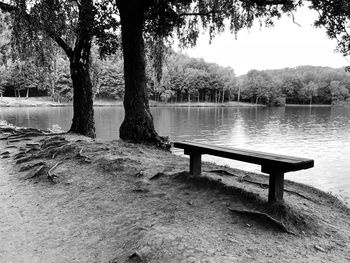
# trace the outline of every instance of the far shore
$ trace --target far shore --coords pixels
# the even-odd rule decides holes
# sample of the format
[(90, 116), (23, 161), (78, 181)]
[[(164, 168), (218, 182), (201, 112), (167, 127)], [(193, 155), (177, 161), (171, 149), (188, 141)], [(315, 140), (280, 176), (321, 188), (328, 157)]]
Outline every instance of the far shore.
[[(34, 97), (24, 98), (6, 97), (2, 97), (0, 100), (0, 107), (59, 107), (72, 106), (72, 102), (57, 102), (53, 101), (50, 97)], [(151, 100), (149, 102), (150, 107), (265, 107), (265, 105), (240, 102), (233, 101), (221, 103), (205, 102), (193, 102), (173, 103), (159, 102)], [(105, 106), (123, 106), (123, 102), (120, 100), (94, 100), (94, 106), (102, 107)]]
[[(0, 107), (59, 107), (72, 106), (72, 102), (57, 102), (53, 101), (50, 97), (31, 97), (27, 98), (23, 97), (19, 98), (13, 97), (0, 97)], [(243, 102), (231, 101), (222, 103), (204, 102), (178, 102), (174, 103), (168, 102), (161, 102), (150, 100), (149, 103), (150, 107), (266, 107), (266, 105), (260, 104), (256, 104)], [(123, 106), (123, 102), (120, 100), (94, 100), (94, 106), (100, 107), (107, 106)], [(305, 104), (286, 104), (285, 107), (329, 107), (336, 106), (338, 105), (318, 104), (307, 105)], [(345, 105), (339, 105), (340, 107)]]

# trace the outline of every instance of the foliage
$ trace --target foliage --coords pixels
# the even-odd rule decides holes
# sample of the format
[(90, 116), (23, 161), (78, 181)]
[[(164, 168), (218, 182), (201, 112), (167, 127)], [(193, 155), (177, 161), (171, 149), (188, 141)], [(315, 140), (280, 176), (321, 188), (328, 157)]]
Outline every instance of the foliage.
[(349, 89), (348, 89), (343, 85), (342, 85), (340, 81), (331, 81), (329, 86), (332, 97), (332, 102), (337, 101), (343, 101), (349, 98)]
[(102, 60), (97, 60), (96, 65), (94, 65), (94, 70), (96, 71), (94, 87), (93, 88), (95, 96), (99, 98), (123, 99), (124, 93), (124, 85), (123, 64), (123, 60), (119, 58), (113, 57), (108, 57), (108, 59)]
[(163, 77), (159, 87), (155, 86), (154, 82), (150, 81), (151, 92), (150, 97), (156, 100), (161, 98), (164, 101), (172, 100), (175, 101), (208, 101), (217, 102), (229, 99), (230, 92), (235, 89), (235, 75), (233, 69), (227, 67), (225, 68), (213, 63), (207, 63), (202, 59), (190, 58), (189, 56), (171, 51), (168, 54), (165, 59), (165, 64), (163, 68)]
[(260, 102), (259, 101), (259, 100), (264, 102), (266, 104), (270, 103), (269, 102), (271, 92), (272, 94), (272, 89), (274, 85), (274, 84), (271, 77), (266, 72), (262, 71), (254, 70), (250, 70), (247, 74), (246, 78), (243, 84), (242, 90), (244, 90), (244, 92), (241, 96), (252, 100), (256, 103)]
[(10, 58), (11, 52), (10, 54), (11, 44), (10, 42), (11, 38), (10, 18), (10, 16), (5, 14), (4, 14), (0, 12), (0, 66), (5, 65), (6, 67), (8, 60), (9, 62)]
[(150, 0), (145, 2), (147, 12), (146, 17), (145, 32), (151, 36), (166, 37), (172, 36), (173, 30), (176, 30), (182, 45), (195, 45), (199, 34), (200, 27), (209, 32), (210, 38), (213, 38), (218, 33), (222, 32), (226, 26), (235, 34), (242, 28), (248, 28), (252, 26), (254, 19), (269, 26), (273, 25), (274, 18), (280, 18), (283, 13), (293, 11), (302, 1), (288, 0), (273, 1), (265, 0), (236, 1), (218, 0), (211, 0), (207, 1), (197, 0)]
[(327, 35), (332, 39), (336, 39), (338, 41), (337, 50), (342, 53), (346, 56), (350, 55), (350, 32), (348, 31), (350, 26), (350, 2), (345, 0), (335, 0), (331, 1), (327, 0), (312, 0), (311, 8), (317, 10), (320, 15), (315, 23), (316, 26), (321, 27), (325, 27), (327, 31)]
[[(251, 92), (262, 90), (271, 98), (285, 98), (286, 103), (313, 103), (330, 104), (334, 101), (344, 101), (349, 97), (350, 83), (350, 74), (346, 72), (343, 68), (335, 69), (326, 67), (306, 66), (301, 66), (294, 68), (287, 68), (278, 70), (252, 71), (246, 75), (238, 77), (241, 88), (243, 91), (243, 99), (253, 101), (260, 92)], [(251, 80), (254, 75), (266, 75), (267, 73), (272, 81), (269, 90), (266, 86), (266, 81), (260, 79), (254, 82)], [(261, 102), (271, 104), (271, 99), (269, 103), (266, 100)], [(246, 84), (250, 82), (250, 86)]]

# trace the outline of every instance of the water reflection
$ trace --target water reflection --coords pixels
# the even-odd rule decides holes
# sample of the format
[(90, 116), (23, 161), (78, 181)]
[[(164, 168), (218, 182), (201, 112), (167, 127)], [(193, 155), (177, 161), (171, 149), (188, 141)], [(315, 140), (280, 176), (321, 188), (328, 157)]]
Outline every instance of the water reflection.
[[(230, 146), (311, 158), (315, 159), (315, 168), (308, 170), (287, 174), (287, 178), (319, 187), (324, 190), (336, 192), (343, 191), (343, 195), (350, 197), (350, 138), (350, 108), (310, 107), (262, 108), (167, 108), (151, 108), (157, 132), (162, 135), (168, 136), (173, 140), (192, 140), (212, 143), (218, 145)], [(36, 127), (43, 129), (51, 129), (58, 124), (64, 130), (69, 129), (72, 117), (72, 108), (67, 107), (59, 108), (0, 108), (0, 118), (16, 125)], [(118, 138), (120, 125), (124, 117), (123, 107), (114, 106), (114, 107), (95, 107), (96, 132), (97, 137), (109, 140)], [(204, 159), (258, 172), (261, 167), (209, 156)]]

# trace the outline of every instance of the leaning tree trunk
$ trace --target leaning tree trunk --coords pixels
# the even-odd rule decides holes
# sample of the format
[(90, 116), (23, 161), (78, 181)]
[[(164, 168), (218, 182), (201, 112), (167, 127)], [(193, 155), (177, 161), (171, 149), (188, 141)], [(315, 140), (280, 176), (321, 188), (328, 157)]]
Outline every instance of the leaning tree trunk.
[(155, 130), (153, 122), (153, 118), (150, 111), (147, 94), (144, 51), (143, 30), (146, 9), (144, 2), (137, 0), (131, 0), (127, 1), (120, 1), (118, 6), (120, 14), (122, 34), (122, 44), (124, 59), (125, 94), (124, 99), (125, 118), (120, 128), (120, 139), (138, 143), (142, 142), (154, 144), (162, 148), (166, 147), (164, 139), (159, 136)]

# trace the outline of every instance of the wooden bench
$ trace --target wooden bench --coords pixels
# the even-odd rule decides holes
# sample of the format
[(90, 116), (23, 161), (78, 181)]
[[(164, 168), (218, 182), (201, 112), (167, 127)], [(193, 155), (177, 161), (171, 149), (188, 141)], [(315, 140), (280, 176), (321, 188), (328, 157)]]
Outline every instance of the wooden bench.
[(206, 154), (227, 158), (250, 163), (261, 165), (261, 172), (269, 174), (269, 183), (268, 202), (273, 203), (277, 201), (283, 202), (284, 180), (284, 173), (294, 171), (311, 168), (314, 166), (314, 161), (310, 159), (301, 158), (275, 154), (261, 152), (241, 149), (213, 146), (201, 143), (184, 141), (186, 142), (174, 142), (174, 147), (184, 149), (184, 154), (189, 155), (190, 157), (190, 174), (196, 176), (201, 174), (201, 155)]

